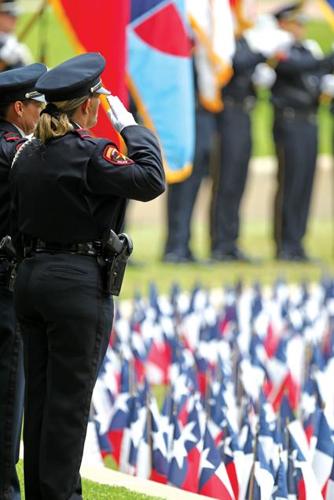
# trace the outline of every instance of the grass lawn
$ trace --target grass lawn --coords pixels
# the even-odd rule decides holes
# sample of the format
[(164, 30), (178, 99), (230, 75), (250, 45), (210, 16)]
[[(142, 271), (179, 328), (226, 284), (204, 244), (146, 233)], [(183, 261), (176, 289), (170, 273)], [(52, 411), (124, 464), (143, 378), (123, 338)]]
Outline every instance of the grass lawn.
[[(103, 485), (87, 480), (83, 480), (83, 496), (85, 500), (109, 500), (113, 499), (118, 500), (158, 500), (158, 497), (153, 497), (131, 491), (125, 488), (121, 487), (114, 487)], [(21, 460), (18, 465), (18, 471), (21, 485), (23, 491), (23, 464)], [(24, 493), (22, 494), (22, 500), (25, 498)]]
[[(152, 280), (156, 283), (160, 292), (164, 293), (168, 292), (173, 282), (178, 282), (182, 289), (188, 290), (197, 282), (208, 288), (221, 286), (234, 283), (241, 278), (246, 285), (258, 280), (265, 285), (273, 282), (279, 277), (284, 277), (290, 282), (296, 282), (302, 280), (316, 281), (325, 273), (334, 273), (334, 227), (332, 222), (311, 220), (305, 247), (311, 255), (319, 258), (320, 263), (312, 264), (283, 263), (273, 260), (273, 247), (271, 237), (270, 227), (263, 223), (256, 222), (244, 224), (242, 231), (241, 246), (249, 253), (262, 259), (261, 263), (254, 265), (239, 263), (220, 263), (212, 265), (198, 265), (188, 264), (180, 265), (164, 264), (159, 261), (162, 250), (162, 244), (164, 240), (163, 225), (154, 227), (144, 224), (139, 227), (131, 227), (127, 229), (134, 241), (134, 259), (146, 263), (145, 267), (128, 267), (123, 285), (121, 298), (132, 298), (137, 289), (146, 296), (148, 285)], [(195, 227), (192, 247), (196, 256), (204, 258), (208, 256), (208, 237), (204, 226)]]

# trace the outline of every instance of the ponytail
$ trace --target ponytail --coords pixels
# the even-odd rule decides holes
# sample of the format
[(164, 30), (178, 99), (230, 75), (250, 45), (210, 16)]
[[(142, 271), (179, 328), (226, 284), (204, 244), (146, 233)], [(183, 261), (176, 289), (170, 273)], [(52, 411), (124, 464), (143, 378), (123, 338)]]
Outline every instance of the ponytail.
[(42, 111), (34, 132), (34, 136), (39, 139), (42, 143), (46, 143), (50, 139), (63, 136), (70, 131), (73, 130), (73, 126), (70, 121), (70, 120), (77, 108), (87, 100), (88, 96), (77, 98), (76, 99), (56, 102), (47, 104), (46, 108)]

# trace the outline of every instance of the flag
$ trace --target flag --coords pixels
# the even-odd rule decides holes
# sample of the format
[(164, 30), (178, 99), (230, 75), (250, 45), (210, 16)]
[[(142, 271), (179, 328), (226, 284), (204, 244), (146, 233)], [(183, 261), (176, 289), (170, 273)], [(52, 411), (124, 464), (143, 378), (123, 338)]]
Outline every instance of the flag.
[(131, 94), (139, 112), (145, 124), (157, 133), (161, 143), (168, 183), (181, 182), (191, 174), (194, 150), (195, 130), (193, 74), (191, 56), (191, 48), (186, 20), (185, 0), (131, 0), (131, 16), (127, 31), (128, 37), (128, 81)]
[(287, 474), (284, 464), (282, 460), (280, 460), (280, 463), (276, 478), (274, 489), (273, 499), (276, 500), (288, 500)]
[(221, 95), (222, 86), (228, 82), (232, 76), (233, 72), (232, 67), (232, 60), (235, 50), (235, 44), (233, 24), (231, 9), (228, 0), (187, 0), (187, 9), (195, 40), (194, 58), (197, 75), (197, 79), (199, 95), (199, 100), (204, 107), (210, 111), (217, 112), (221, 110), (223, 106)]
[(201, 454), (200, 463), (199, 488), (199, 493), (214, 498), (224, 500), (232, 500), (235, 498), (225, 466), (221, 459), (220, 455), (207, 426), (206, 427), (203, 442), (203, 449)]
[(327, 486), (326, 494), (324, 498), (327, 500), (333, 500), (334, 498), (334, 461), (333, 463), (331, 473)]
[(253, 26), (253, 22), (256, 16), (256, 0), (229, 0), (232, 7), (234, 15), (236, 27), (236, 32), (239, 34), (243, 33), (243, 31)]
[(165, 484), (167, 483), (168, 467), (168, 458), (171, 432), (170, 417), (168, 411), (164, 414), (160, 415), (156, 400), (153, 399), (150, 404), (151, 418), (152, 453), (152, 464), (151, 479), (158, 482)]
[[(104, 86), (110, 90), (112, 94), (118, 95), (126, 106), (128, 101), (125, 78), (126, 66), (126, 27), (129, 17), (129, 4), (127, 0), (120, 2), (116, 0), (96, 0), (93, 8), (83, 5), (78, 8), (78, 3), (71, 0), (49, 0), (69, 37), (77, 53), (94, 52), (99, 52), (106, 58), (106, 67), (102, 76)], [(102, 101), (104, 105), (101, 109), (98, 124), (93, 129), (97, 136), (109, 137), (119, 144), (119, 139), (110, 122), (106, 112), (108, 108), (106, 101)]]
[(193, 407), (188, 416), (188, 420), (182, 431), (184, 437), (185, 447), (187, 451), (187, 456), (188, 466), (186, 476), (182, 485), (182, 489), (196, 493), (198, 490), (199, 472), (201, 449), (202, 444), (198, 411), (195, 403), (193, 403)]
[(334, 446), (332, 438), (332, 432), (329, 426), (327, 419), (323, 410), (320, 410), (320, 414), (318, 422), (317, 442), (313, 458), (312, 466), (321, 490), (325, 487), (330, 476), (333, 464), (334, 450)]
[(117, 464), (120, 464), (122, 443), (123, 439), (124, 432), (129, 422), (130, 408), (132, 404), (133, 397), (130, 396), (129, 393), (120, 393), (117, 397), (114, 404), (113, 409), (113, 416), (111, 420), (110, 425), (108, 432), (108, 438), (112, 446), (112, 455), (115, 460)]
[(308, 458), (309, 452), (308, 444), (305, 434), (299, 421), (296, 420), (288, 425), (289, 441), (289, 452), (288, 475), (288, 488), (289, 494), (295, 494), (295, 497), (291, 496), (291, 500), (294, 498), (301, 500), (322, 500), (322, 496), (321, 491), (310, 462)]
[(185, 445), (185, 440), (183, 435), (178, 421), (175, 415), (172, 415), (172, 422), (174, 431), (173, 436), (172, 451), (170, 459), (170, 464), (168, 474), (168, 482), (172, 485), (181, 488), (186, 477), (188, 466), (187, 451)]
[(255, 460), (252, 473), (249, 482), (249, 487), (248, 494), (247, 498), (252, 498), (255, 500), (270, 500), (272, 496), (274, 484), (274, 480), (270, 466), (265, 457), (261, 444), (259, 440), (255, 444), (256, 447)]

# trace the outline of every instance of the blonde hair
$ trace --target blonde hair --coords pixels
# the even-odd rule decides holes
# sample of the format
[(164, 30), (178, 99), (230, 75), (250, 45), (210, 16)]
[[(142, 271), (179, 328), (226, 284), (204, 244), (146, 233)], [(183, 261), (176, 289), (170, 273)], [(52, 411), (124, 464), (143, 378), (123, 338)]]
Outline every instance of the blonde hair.
[(87, 100), (91, 96), (86, 96), (74, 99), (49, 103), (50, 105), (55, 107), (55, 113), (50, 114), (47, 112), (42, 112), (34, 132), (34, 136), (44, 143), (53, 138), (60, 137), (73, 130), (73, 126), (70, 121), (70, 120), (77, 108)]

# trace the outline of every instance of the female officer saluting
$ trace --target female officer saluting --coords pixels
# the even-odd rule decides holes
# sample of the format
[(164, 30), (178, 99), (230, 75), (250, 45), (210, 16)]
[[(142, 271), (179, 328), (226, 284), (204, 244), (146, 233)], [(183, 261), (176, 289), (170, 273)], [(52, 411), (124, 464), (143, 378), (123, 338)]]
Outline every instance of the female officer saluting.
[(110, 97), (110, 116), (114, 126), (122, 135), (128, 149), (128, 157), (123, 156), (108, 139), (93, 138), (87, 130), (96, 124), (99, 105), (99, 95), (108, 93), (102, 86), (100, 77), (105, 65), (104, 57), (97, 53), (89, 53), (72, 58), (51, 70), (38, 80), (36, 88), (46, 99), (48, 103), (37, 125), (34, 137), (22, 146), (14, 162), (11, 174), (13, 237), (18, 253), (22, 259), (18, 269), (15, 293), (15, 303), (24, 343), (26, 384), (24, 435), (24, 458), (26, 500), (65, 500), (82, 498), (79, 471), (81, 461), (92, 392), (100, 362), (105, 353), (112, 324), (113, 310), (112, 298), (104, 291), (103, 269), (99, 264), (103, 246), (111, 229), (117, 233), (121, 231), (127, 198), (148, 201), (160, 195), (166, 187), (160, 151), (157, 139), (148, 129), (138, 125), (116, 97)]

